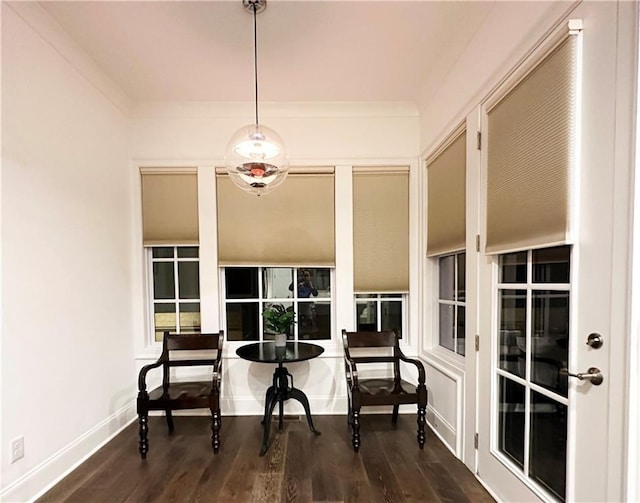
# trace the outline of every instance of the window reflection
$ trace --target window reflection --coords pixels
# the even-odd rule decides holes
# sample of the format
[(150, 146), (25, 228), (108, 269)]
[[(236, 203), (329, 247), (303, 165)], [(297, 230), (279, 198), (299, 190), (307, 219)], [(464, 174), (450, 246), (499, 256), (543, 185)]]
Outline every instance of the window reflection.
[(500, 274), (499, 283), (526, 283), (527, 279), (527, 252), (520, 252), (503, 255), (500, 258)]
[(265, 268), (262, 270), (263, 282), (263, 297), (271, 299), (278, 298), (288, 298), (293, 296), (292, 292), (293, 270), (290, 268)]
[(532, 351), (532, 381), (567, 397), (568, 377), (559, 373), (559, 368), (567, 367), (568, 357), (569, 317), (569, 292), (555, 291), (533, 291), (533, 310), (532, 314), (533, 322)]
[(173, 299), (175, 296), (174, 262), (155, 262), (153, 265), (153, 277), (154, 299)]
[(258, 322), (259, 318), (258, 307), (258, 303), (228, 303), (226, 306), (226, 328), (227, 340), (234, 341), (247, 341), (259, 339), (259, 329)]
[(454, 313), (455, 306), (448, 304), (439, 304), (439, 345), (453, 351), (455, 351), (454, 320), (455, 311)]
[(440, 270), (439, 279), (439, 298), (442, 300), (455, 300), (454, 296), (455, 288), (455, 254), (439, 258), (439, 266)]
[(258, 298), (258, 283), (257, 268), (227, 268), (225, 271), (225, 289), (227, 299), (241, 299)]
[(531, 477), (561, 500), (565, 501), (567, 423), (567, 407), (539, 393), (531, 391), (531, 435), (529, 459)]
[(521, 468), (524, 466), (524, 444), (525, 416), (524, 387), (507, 378), (500, 376), (499, 389), (499, 412), (498, 449), (505, 454)]
[(570, 279), (570, 246), (561, 246), (559, 247), (547, 248), (532, 251), (533, 275), (533, 281), (536, 283), (569, 283)]
[(522, 290), (500, 290), (500, 311), (499, 315), (500, 331), (500, 368), (521, 377), (525, 377), (526, 339), (526, 291)]

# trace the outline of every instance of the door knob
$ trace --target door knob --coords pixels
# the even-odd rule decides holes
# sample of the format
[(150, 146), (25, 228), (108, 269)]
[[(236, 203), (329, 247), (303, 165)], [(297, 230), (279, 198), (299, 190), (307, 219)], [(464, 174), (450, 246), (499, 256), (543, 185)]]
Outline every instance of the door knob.
[(589, 380), (594, 385), (600, 385), (603, 381), (603, 376), (599, 368), (594, 367), (590, 367), (586, 373), (579, 373), (575, 374), (570, 372), (567, 368), (561, 368), (559, 371), (560, 374), (569, 376), (570, 377), (574, 377), (580, 380)]

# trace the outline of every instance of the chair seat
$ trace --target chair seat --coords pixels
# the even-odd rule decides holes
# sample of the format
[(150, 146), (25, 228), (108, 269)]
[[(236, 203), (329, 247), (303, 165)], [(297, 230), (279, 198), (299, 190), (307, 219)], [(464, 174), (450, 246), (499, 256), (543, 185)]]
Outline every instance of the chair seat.
[(367, 379), (358, 381), (361, 395), (361, 400), (363, 404), (375, 404), (380, 400), (382, 404), (388, 404), (389, 397), (393, 396), (394, 402), (401, 403), (415, 403), (417, 394), (416, 386), (406, 381), (402, 380), (400, 384), (400, 389), (395, 390), (395, 385), (393, 379), (384, 379), (379, 378), (375, 379)]
[(148, 410), (163, 410), (170, 401), (172, 408), (181, 408), (180, 403), (184, 402), (184, 408), (194, 408), (194, 401), (198, 401), (202, 403), (202, 407), (208, 407), (211, 390), (211, 381), (197, 381), (193, 382), (183, 382), (171, 383), (166, 392), (161, 385), (149, 393)]

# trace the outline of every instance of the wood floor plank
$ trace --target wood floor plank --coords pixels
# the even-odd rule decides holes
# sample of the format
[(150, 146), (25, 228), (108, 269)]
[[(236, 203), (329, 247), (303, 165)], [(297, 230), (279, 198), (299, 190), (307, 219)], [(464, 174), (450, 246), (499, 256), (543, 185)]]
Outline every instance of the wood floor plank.
[(150, 417), (150, 449), (146, 461), (139, 457), (137, 423), (132, 424), (37, 501), (51, 503), (183, 502), (187, 503), (220, 502), (292, 503), (337, 502), (361, 503), (384, 502), (402, 503), (409, 502), (488, 503), (493, 501), (472, 473), (428, 430), (425, 450), (419, 450), (415, 437), (415, 414), (399, 416), (397, 426), (392, 426), (389, 415), (362, 416), (362, 445), (358, 454), (351, 447), (351, 435), (344, 416), (314, 416), (314, 423), (323, 435), (313, 435), (304, 419), (287, 421), (280, 432), (274, 422), (269, 449), (264, 457), (258, 457), (263, 431), (259, 417), (223, 417), (220, 452), (214, 456), (211, 447), (210, 417), (175, 417), (176, 427), (174, 434), (168, 435), (164, 417)]
[(309, 443), (305, 441), (305, 437), (306, 433), (292, 428), (288, 435), (288, 447), (285, 457), (285, 468), (283, 480), (283, 488), (280, 501), (284, 503), (297, 503), (311, 501), (312, 497), (311, 468), (312, 463), (309, 462), (313, 455)]

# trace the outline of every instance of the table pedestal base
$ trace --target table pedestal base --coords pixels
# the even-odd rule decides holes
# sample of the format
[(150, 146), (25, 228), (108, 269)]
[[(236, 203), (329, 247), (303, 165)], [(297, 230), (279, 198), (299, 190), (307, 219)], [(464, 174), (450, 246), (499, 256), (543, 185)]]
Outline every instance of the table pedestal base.
[(317, 435), (321, 434), (314, 426), (310, 412), (309, 403), (307, 397), (301, 390), (297, 389), (293, 386), (293, 377), (281, 363), (274, 371), (273, 378), (273, 384), (266, 390), (265, 409), (264, 417), (262, 422), (264, 430), (263, 440), (260, 452), (260, 456), (264, 456), (268, 448), (268, 444), (270, 431), (271, 417), (276, 404), (279, 404), (279, 430), (281, 430), (283, 425), (283, 405), (285, 400), (294, 399), (298, 401), (303, 405), (310, 430)]

